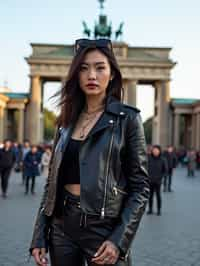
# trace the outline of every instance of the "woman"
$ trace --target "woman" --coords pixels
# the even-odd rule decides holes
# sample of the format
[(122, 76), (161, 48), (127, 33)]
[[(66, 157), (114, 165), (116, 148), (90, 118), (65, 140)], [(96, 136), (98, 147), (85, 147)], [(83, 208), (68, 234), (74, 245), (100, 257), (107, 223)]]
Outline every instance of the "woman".
[(147, 214), (153, 214), (153, 202), (154, 192), (156, 193), (157, 205), (157, 215), (160, 216), (161, 214), (161, 203), (162, 205), (161, 196), (161, 186), (163, 177), (167, 174), (167, 163), (166, 159), (162, 156), (161, 149), (162, 148), (158, 145), (154, 145), (152, 148), (151, 154), (148, 158), (148, 170), (150, 177), (150, 189), (149, 208)]
[(122, 104), (122, 78), (112, 48), (111, 40), (103, 39), (96, 40), (78, 39), (75, 45), (75, 55), (71, 65), (66, 83), (61, 92), (61, 112), (58, 118), (58, 129), (55, 138), (48, 180), (37, 218), (30, 250), (37, 264), (43, 266), (47, 265), (45, 254), (49, 245), (51, 265), (56, 266), (74, 266), (83, 265), (85, 259), (89, 266), (96, 265), (131, 265), (130, 256), (130, 247), (148, 200), (149, 190), (145, 141), (142, 124), (138, 109)]
[(24, 166), (25, 184), (25, 195), (27, 195), (29, 191), (29, 182), (31, 178), (32, 183), (31, 184), (31, 192), (34, 196), (35, 192), (35, 178), (40, 175), (39, 170), (39, 165), (41, 160), (39, 155), (37, 146), (32, 144), (31, 149), (26, 155), (24, 159)]
[(51, 157), (51, 147), (46, 147), (44, 153), (43, 153), (41, 158), (41, 162), (42, 176), (47, 177), (48, 177), (49, 167), (49, 165)]

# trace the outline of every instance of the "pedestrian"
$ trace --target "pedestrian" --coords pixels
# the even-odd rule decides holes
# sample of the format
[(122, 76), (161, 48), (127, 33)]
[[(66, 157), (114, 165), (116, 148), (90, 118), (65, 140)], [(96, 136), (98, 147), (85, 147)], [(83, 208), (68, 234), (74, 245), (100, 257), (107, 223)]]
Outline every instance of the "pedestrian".
[(153, 202), (154, 194), (156, 194), (157, 206), (157, 215), (161, 215), (162, 202), (161, 193), (161, 188), (162, 180), (167, 171), (167, 164), (166, 159), (162, 156), (161, 147), (158, 145), (154, 145), (152, 148), (152, 152), (150, 156), (147, 158), (149, 158), (148, 163), (148, 170), (150, 178), (150, 190), (149, 205), (149, 209), (147, 213), (148, 214), (153, 214)]
[(15, 166), (14, 168), (15, 172), (20, 172), (21, 170), (20, 162), (21, 158), (22, 149), (21, 145), (17, 142), (15, 141), (12, 146), (12, 149), (14, 153), (15, 157)]
[(164, 181), (163, 186), (164, 184), (163, 190), (164, 192), (169, 191), (167, 192), (172, 192), (172, 183), (173, 171), (176, 167), (178, 163), (177, 157), (175, 151), (174, 152), (174, 147), (170, 145), (170, 146), (167, 147), (167, 149), (164, 153), (164, 157), (166, 158), (167, 164), (168, 167), (166, 168), (168, 169), (166, 175), (164, 177)]
[(36, 221), (30, 251), (38, 265), (47, 266), (45, 254), (49, 246), (51, 266), (78, 266), (87, 261), (88, 266), (97, 265), (132, 265), (130, 249), (146, 205), (149, 194), (149, 181), (147, 169), (147, 162), (144, 132), (139, 110), (135, 108), (122, 103), (123, 90), (121, 74), (114, 55), (111, 41), (107, 39), (90, 40), (86, 39), (78, 39), (75, 44), (75, 54), (68, 75), (67, 79), (61, 92), (61, 112), (57, 120), (58, 128), (54, 143), (49, 175), (46, 187)]
[(194, 149), (190, 149), (187, 154), (187, 169), (188, 177), (192, 176), (193, 177), (195, 176), (196, 162), (196, 151)]
[(0, 173), (1, 181), (2, 197), (5, 198), (7, 197), (7, 193), (9, 181), (10, 174), (15, 162), (15, 155), (12, 149), (12, 142), (8, 139), (4, 141), (3, 149), (2, 147), (0, 150)]
[(30, 150), (30, 144), (29, 140), (25, 140), (22, 148), (21, 154), (21, 158), (20, 162), (21, 160), (20, 166), (21, 164), (22, 176), (22, 185), (26, 184), (25, 183), (25, 179), (24, 164), (24, 160), (27, 154)]
[(40, 157), (39, 152), (38, 154), (38, 149), (36, 145), (32, 145), (31, 148), (31, 149), (26, 155), (24, 159), (24, 166), (25, 184), (25, 194), (27, 195), (29, 191), (29, 184), (30, 178), (32, 182), (31, 187), (31, 193), (34, 194), (35, 194), (35, 178), (40, 174), (39, 171)]
[(45, 149), (44, 153), (42, 155), (41, 162), (42, 176), (46, 177), (46, 178), (48, 177), (49, 167), (51, 157), (52, 153), (51, 150), (52, 150), (50, 146), (47, 146)]

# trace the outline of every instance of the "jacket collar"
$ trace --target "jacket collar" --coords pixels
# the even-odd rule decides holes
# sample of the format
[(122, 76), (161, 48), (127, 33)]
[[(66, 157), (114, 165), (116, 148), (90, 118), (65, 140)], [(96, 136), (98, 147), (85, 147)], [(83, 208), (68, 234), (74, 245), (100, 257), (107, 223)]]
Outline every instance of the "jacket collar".
[(106, 112), (111, 113), (115, 115), (121, 115), (123, 107), (123, 105), (118, 99), (113, 96), (109, 96), (107, 100), (106, 106), (105, 109)]
[(120, 101), (114, 97), (113, 96), (109, 96), (108, 100), (107, 98), (105, 109), (101, 116), (89, 133), (87, 137), (87, 138), (108, 127), (112, 127), (116, 123), (117, 119), (117, 116), (121, 115), (124, 112), (120, 111), (122, 110), (122, 105)]

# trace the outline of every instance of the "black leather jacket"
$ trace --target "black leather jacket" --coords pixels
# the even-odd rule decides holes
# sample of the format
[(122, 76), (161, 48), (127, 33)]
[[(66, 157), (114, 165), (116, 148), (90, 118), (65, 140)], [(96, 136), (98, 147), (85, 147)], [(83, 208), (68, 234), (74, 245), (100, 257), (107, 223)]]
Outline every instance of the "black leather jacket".
[[(135, 235), (146, 205), (149, 194), (149, 179), (147, 171), (147, 161), (145, 140), (142, 123), (138, 109), (124, 104), (112, 97), (108, 98), (105, 110), (101, 117), (92, 129), (80, 148), (79, 154), (81, 193), (81, 208), (83, 212), (90, 214), (96, 214), (107, 217), (119, 217), (119, 224), (116, 226), (109, 239), (115, 243), (120, 249), (126, 259), (132, 241)], [(73, 130), (73, 124), (67, 128), (58, 128), (55, 138), (49, 174), (40, 208), (37, 217), (30, 250), (35, 247), (47, 247), (46, 241), (47, 237), (49, 216), (51, 217), (55, 208), (58, 171), (64, 151)]]

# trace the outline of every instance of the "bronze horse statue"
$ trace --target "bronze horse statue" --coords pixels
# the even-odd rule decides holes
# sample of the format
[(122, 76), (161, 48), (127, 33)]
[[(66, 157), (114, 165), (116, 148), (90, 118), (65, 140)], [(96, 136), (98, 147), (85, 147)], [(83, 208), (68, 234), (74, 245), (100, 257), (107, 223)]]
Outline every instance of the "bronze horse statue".
[(121, 22), (118, 29), (115, 33), (115, 39), (117, 40), (119, 36), (122, 36), (123, 32), (122, 30), (124, 23), (125, 22)]
[(82, 22), (84, 29), (83, 34), (88, 35), (86, 36), (90, 37), (91, 31), (88, 27), (85, 21)]

